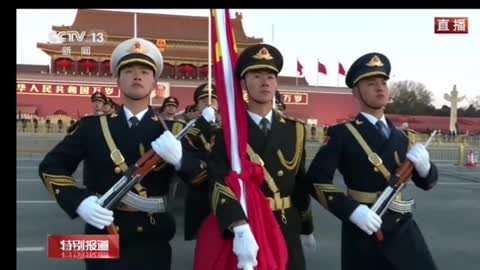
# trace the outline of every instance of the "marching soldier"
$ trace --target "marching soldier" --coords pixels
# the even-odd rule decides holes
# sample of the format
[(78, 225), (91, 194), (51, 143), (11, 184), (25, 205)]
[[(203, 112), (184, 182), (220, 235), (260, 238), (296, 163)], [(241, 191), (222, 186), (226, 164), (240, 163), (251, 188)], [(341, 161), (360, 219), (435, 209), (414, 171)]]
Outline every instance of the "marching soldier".
[(280, 93), (277, 89), (275, 92), (275, 102), (277, 111), (278, 111), (283, 114), (286, 109), (286, 106), (284, 102), (282, 101)]
[(116, 112), (116, 105), (114, 101), (109, 97), (108, 98), (107, 96), (106, 101), (103, 107), (103, 111), (105, 114), (109, 114), (115, 112)]
[[(101, 115), (108, 112), (105, 111), (105, 107), (107, 106), (108, 100), (109, 98), (105, 97), (107, 96), (101, 92), (94, 92), (91, 96), (91, 100), (93, 109), (93, 113), (86, 114), (84, 117), (86, 116), (97, 115)], [(66, 131), (68, 133), (72, 132), (74, 130), (78, 127), (79, 121), (70, 124)]]
[(173, 120), (175, 116), (177, 109), (179, 105), (179, 102), (177, 98), (173, 96), (170, 96), (165, 99), (161, 107), (161, 111), (164, 118), (168, 120)]
[[(138, 37), (121, 42), (112, 53), (112, 71), (122, 92), (123, 106), (115, 113), (107, 115), (94, 115), (82, 118), (77, 128), (73, 130), (45, 156), (39, 167), (39, 173), (45, 186), (61, 207), (72, 218), (81, 217), (86, 223), (85, 234), (106, 234), (106, 227), (114, 223), (119, 233), (120, 241), (120, 259), (86, 260), (86, 270), (102, 270), (107, 269), (132, 270), (170, 269), (172, 253), (170, 243), (176, 231), (174, 217), (167, 210), (166, 196), (170, 185), (169, 180), (175, 169), (190, 179), (200, 171), (200, 161), (183, 148), (180, 141), (175, 138), (170, 131), (166, 131), (149, 105), (149, 97), (163, 68), (163, 61), (161, 53), (153, 43)], [(148, 210), (141, 207), (134, 207), (123, 201), (114, 210), (106, 209), (97, 203), (98, 198), (109, 190), (130, 166), (151, 148), (164, 160), (128, 192), (144, 205), (149, 205)], [(78, 187), (72, 175), (82, 159), (84, 163), (84, 187)]]
[(99, 115), (104, 113), (104, 106), (107, 102), (107, 97), (101, 92), (94, 92), (91, 96), (91, 100), (94, 112), (94, 114), (98, 114)]
[[(323, 206), (342, 221), (342, 244), (341, 253), (343, 270), (359, 269), (432, 270), (436, 269), (433, 259), (418, 226), (412, 217), (413, 200), (406, 200), (398, 195), (382, 218), (370, 208), (389, 184), (390, 178), (407, 158), (411, 161), (415, 168), (412, 179), (416, 186), (428, 191), (437, 183), (438, 175), (436, 166), (430, 161), (428, 152), (422, 144), (414, 143), (414, 134), (397, 129), (384, 115), (384, 109), (389, 99), (389, 90), (387, 84), (390, 74), (391, 66), (388, 58), (381, 53), (369, 53), (354, 61), (346, 76), (346, 84), (351, 88), (360, 106), (360, 112), (355, 120), (329, 128), (324, 144), (319, 150), (311, 164), (307, 176), (314, 184), (316, 192), (316, 199)], [(334, 173), (337, 168), (340, 172), (347, 187), (347, 195), (332, 184)], [(373, 234), (380, 229), (383, 233), (384, 241), (377, 240)]]
[(213, 142), (213, 131), (219, 127), (215, 124), (212, 124), (212, 119), (218, 119), (215, 115), (215, 108), (218, 106), (215, 85), (212, 84), (211, 95), (211, 105), (208, 104), (209, 95), (208, 84), (204, 83), (197, 87), (194, 93), (194, 100), (195, 104), (191, 107), (196, 107), (199, 112), (201, 112), (201, 116), (197, 118), (195, 128), (190, 129), (185, 139), (185, 146), (198, 153), (198, 157), (202, 160), (202, 164), (204, 169), (201, 173), (192, 179), (188, 179), (187, 184), (188, 187), (186, 195), (184, 219), (185, 217), (184, 230), (185, 240), (193, 240), (197, 238), (197, 233), (200, 228), (202, 223), (211, 212), (209, 191), (209, 187), (207, 179), (207, 157), (210, 153)]
[[(245, 49), (238, 58), (236, 69), (236, 76), (241, 82), (242, 88), (247, 90), (249, 101), (247, 105), (248, 137), (248, 158), (263, 167), (265, 175), (265, 181), (259, 186), (270, 203), (271, 208), (282, 232), (285, 240), (288, 252), (287, 270), (300, 270), (305, 269), (305, 261), (301, 238), (312, 249), (315, 245), (312, 217), (310, 206), (309, 184), (305, 180), (305, 127), (303, 123), (281, 115), (276, 110), (272, 110), (274, 97), (277, 86), (277, 77), (283, 66), (283, 58), (280, 52), (273, 46), (266, 44), (258, 44)], [(225, 182), (230, 167), (228, 161), (223, 133), (217, 131), (213, 148), (207, 164), (208, 177), (215, 182), (212, 197), (212, 207), (217, 219), (222, 236), (233, 239), (234, 252), (239, 259), (238, 267), (255, 266), (258, 247), (254, 239), (245, 214), (239, 201)], [(259, 161), (256, 157), (264, 161)]]

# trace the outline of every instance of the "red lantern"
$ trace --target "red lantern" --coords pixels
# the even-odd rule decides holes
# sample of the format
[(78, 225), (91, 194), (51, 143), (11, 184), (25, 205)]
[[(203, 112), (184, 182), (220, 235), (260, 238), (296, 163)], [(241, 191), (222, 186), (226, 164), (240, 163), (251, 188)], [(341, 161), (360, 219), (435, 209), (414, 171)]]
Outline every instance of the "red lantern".
[(104, 64), (104, 68), (107, 72), (111, 72), (110, 69), (111, 69), (110, 62), (111, 61), (105, 61)]
[(202, 72), (206, 75), (208, 75), (209, 68), (207, 67), (209, 66), (203, 66), (201, 70), (202, 70)]
[(90, 73), (92, 68), (93, 68), (94, 64), (93, 65), (92, 61), (88, 60), (86, 60), (83, 64), (87, 72)]
[(193, 68), (189, 65), (185, 65), (183, 68), (183, 72), (184, 70), (185, 74), (189, 74), (193, 72)]
[(57, 62), (62, 68), (63, 72), (65, 72), (71, 64), (71, 62), (66, 59), (63, 59)]

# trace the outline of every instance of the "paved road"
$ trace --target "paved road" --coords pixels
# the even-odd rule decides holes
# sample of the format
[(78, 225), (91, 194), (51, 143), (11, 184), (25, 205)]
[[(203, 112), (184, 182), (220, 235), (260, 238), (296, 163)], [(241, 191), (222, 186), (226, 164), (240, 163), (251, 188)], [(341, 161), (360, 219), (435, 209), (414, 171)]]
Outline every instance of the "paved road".
[[(410, 186), (406, 191), (416, 198), (417, 205), (415, 211), (416, 221), (422, 229), (440, 270), (460, 269), (465, 270), (477, 270), (480, 264), (479, 232), (480, 226), (480, 169), (470, 169), (445, 165), (440, 165), (441, 175), (439, 185), (431, 192), (426, 192)], [(46, 269), (60, 269), (77, 270), (84, 269), (81, 261), (48, 260), (46, 253), (47, 234), (70, 234), (81, 233), (83, 224), (80, 220), (70, 220), (46, 192), (37, 175), (38, 159), (19, 159), (17, 161), (17, 270)], [(307, 261), (308, 269), (340, 269), (340, 233), (338, 220), (315, 203), (313, 209), (315, 220), (315, 235), (318, 241), (319, 248), (315, 254), (307, 254)], [(177, 220), (177, 234), (172, 243), (174, 253), (172, 270), (191, 270), (194, 246), (194, 242), (183, 242), (183, 212), (181, 197), (171, 204)], [(81, 177), (81, 170), (77, 170), (76, 177)], [(341, 178), (337, 176), (335, 181), (340, 185)]]

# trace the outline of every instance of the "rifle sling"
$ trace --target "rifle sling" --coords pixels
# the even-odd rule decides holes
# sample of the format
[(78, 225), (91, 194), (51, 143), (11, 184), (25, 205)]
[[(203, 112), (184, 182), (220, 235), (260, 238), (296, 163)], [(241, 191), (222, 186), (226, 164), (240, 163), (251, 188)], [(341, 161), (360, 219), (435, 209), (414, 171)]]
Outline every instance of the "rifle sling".
[(372, 163), (382, 174), (386, 180), (387, 181), (389, 181), (391, 174), (385, 166), (384, 167), (383, 161), (378, 154), (372, 151), (372, 150), (358, 131), (351, 123), (346, 123), (346, 126), (355, 138), (356, 140), (360, 145), (366, 154), (370, 163)]
[[(125, 158), (117, 147), (112, 137), (108, 124), (106, 115), (100, 116), (100, 121), (103, 135), (108, 146), (110, 150), (110, 156), (114, 164), (120, 168), (123, 173), (124, 173), (128, 170), (128, 166), (125, 162)], [(135, 183), (134, 187), (141, 196), (147, 197), (146, 191), (144, 187), (139, 183)]]

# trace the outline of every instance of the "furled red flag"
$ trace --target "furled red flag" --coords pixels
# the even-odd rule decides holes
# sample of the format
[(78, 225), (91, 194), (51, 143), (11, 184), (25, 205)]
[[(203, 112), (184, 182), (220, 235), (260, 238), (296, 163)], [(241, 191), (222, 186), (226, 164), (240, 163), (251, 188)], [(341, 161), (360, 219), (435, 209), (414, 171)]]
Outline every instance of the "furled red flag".
[(303, 67), (299, 61), (298, 60), (297, 58), (297, 73), (298, 71), (300, 76), (303, 75)]
[[(264, 181), (263, 169), (258, 165), (248, 160), (246, 154), (248, 135), (247, 114), (239, 80), (235, 77), (234, 72), (238, 55), (234, 40), (233, 28), (228, 8), (224, 10), (212, 10), (210, 15), (212, 20), (212, 56), (214, 60), (213, 67), (217, 95), (225, 140), (225, 144), (231, 169), (225, 180), (226, 184), (240, 201), (244, 198), (247, 202), (245, 211), (248, 216), (248, 222), (259, 247), (257, 258), (258, 264), (254, 270), (285, 270), (288, 259), (288, 254), (284, 237), (268, 202), (259, 187)], [(200, 227), (194, 258), (194, 270), (214, 270), (237, 269), (238, 260), (233, 251), (233, 239), (224, 239), (220, 230), (215, 214), (210, 214)]]
[(319, 73), (323, 73), (323, 74), (327, 75), (327, 71), (325, 65), (320, 62), (318, 62), (318, 71)]
[(342, 75), (346, 75), (346, 72), (342, 64), (340, 62), (339, 65), (338, 73)]

